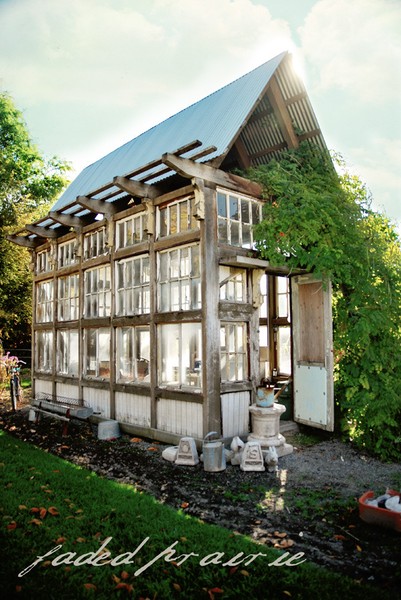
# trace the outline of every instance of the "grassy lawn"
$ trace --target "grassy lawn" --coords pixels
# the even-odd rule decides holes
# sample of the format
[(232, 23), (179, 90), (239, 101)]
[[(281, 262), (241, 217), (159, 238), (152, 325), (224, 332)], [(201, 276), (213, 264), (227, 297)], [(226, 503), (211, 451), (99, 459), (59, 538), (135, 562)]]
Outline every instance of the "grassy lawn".
[[(34, 599), (46, 598), (58, 600), (123, 597), (165, 600), (175, 598), (190, 599), (303, 599), (317, 597), (328, 600), (337, 597), (369, 600), (377, 597), (377, 592), (310, 564), (307, 557), (275, 550), (219, 527), (206, 524), (177, 512), (129, 486), (107, 480), (20, 441), (0, 431), (0, 469), (2, 500), (2, 554), (0, 576), (3, 583), (3, 596)], [(100, 548), (110, 554), (97, 561), (97, 565), (87, 563)], [(279, 566), (271, 564), (279, 558), (303, 564)], [(27, 574), (18, 577), (26, 568)]]

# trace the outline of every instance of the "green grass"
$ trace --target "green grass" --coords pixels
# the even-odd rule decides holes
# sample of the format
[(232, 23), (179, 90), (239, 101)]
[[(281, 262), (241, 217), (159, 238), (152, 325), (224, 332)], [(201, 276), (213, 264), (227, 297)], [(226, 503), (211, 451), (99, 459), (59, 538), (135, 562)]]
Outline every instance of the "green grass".
[[(106, 599), (123, 597), (165, 600), (175, 599), (276, 599), (291, 598), (297, 600), (316, 597), (316, 589), (320, 599), (332, 600), (334, 588), (338, 597), (369, 600), (377, 597), (377, 590), (365, 587), (306, 562), (297, 566), (269, 566), (281, 553), (224, 529), (203, 523), (159, 503), (149, 496), (135, 490), (132, 486), (122, 485), (98, 476), (20, 441), (0, 431), (0, 483), (3, 501), (1, 512), (2, 542), (2, 559), (0, 563), (0, 576), (3, 583), (3, 597), (68, 600), (84, 598)], [(106, 544), (112, 558), (135, 550), (145, 539), (149, 538), (138, 553), (130, 556), (133, 564), (94, 566), (52, 565), (50, 561), (61, 554), (72, 553), (71, 560), (86, 553), (96, 552), (107, 537), (113, 538)], [(138, 576), (133, 575), (176, 541), (178, 555), (194, 553), (200, 557), (189, 557), (182, 565), (177, 555), (174, 562), (166, 562), (162, 556)], [(242, 552), (241, 557), (261, 552), (267, 556), (259, 557), (248, 565), (224, 566), (213, 562), (226, 562)], [(61, 543), (63, 548), (43, 560), (22, 578), (18, 573)], [(212, 563), (202, 567), (199, 561), (213, 553), (206, 561)], [(287, 557), (296, 557), (294, 552)], [(307, 559), (306, 555), (297, 560)]]

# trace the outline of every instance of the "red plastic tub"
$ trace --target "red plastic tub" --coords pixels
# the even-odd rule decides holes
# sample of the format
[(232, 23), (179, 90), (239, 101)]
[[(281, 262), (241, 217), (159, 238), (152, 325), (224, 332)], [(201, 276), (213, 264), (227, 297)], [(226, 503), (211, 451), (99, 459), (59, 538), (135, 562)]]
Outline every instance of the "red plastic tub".
[[(368, 491), (359, 498), (359, 514), (361, 519), (368, 523), (384, 527), (393, 529), (396, 531), (401, 533), (401, 513), (386, 509), (373, 506), (366, 504), (366, 500), (375, 498), (375, 493), (372, 491)], [(390, 490), (387, 492), (391, 495), (400, 495), (398, 491)]]

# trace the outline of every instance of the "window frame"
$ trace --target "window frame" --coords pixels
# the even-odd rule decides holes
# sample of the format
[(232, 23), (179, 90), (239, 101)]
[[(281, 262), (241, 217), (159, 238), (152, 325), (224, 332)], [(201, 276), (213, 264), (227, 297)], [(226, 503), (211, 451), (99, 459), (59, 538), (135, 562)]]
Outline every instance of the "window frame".
[[(158, 387), (165, 389), (173, 389), (193, 392), (198, 393), (202, 393), (202, 368), (203, 360), (202, 337), (202, 324), (199, 322), (177, 322), (159, 324), (157, 328), (158, 341), (157, 348), (157, 357), (158, 367), (157, 371)], [(189, 327), (196, 327), (196, 331), (193, 332), (195, 344), (192, 348), (184, 345), (186, 337), (190, 342), (190, 332), (184, 332), (184, 329)], [(175, 340), (177, 343), (177, 353), (173, 345), (171, 341), (175, 333)], [(174, 379), (167, 379), (167, 373), (173, 373)], [(176, 365), (166, 366), (168, 361), (173, 362), (176, 361)], [(190, 357), (190, 364), (184, 359)]]
[[(57, 332), (56, 361), (56, 373), (60, 375), (75, 377), (79, 376), (79, 333), (78, 329), (58, 329)], [(72, 356), (77, 358), (76, 362), (72, 361)], [(71, 339), (73, 336), (76, 338), (74, 344)], [(63, 338), (62, 342), (60, 338)]]
[(36, 323), (49, 323), (53, 322), (54, 316), (54, 279), (47, 279), (49, 280), (41, 281), (36, 283)]
[[(84, 296), (83, 314), (84, 318), (99, 318), (111, 316), (111, 264), (107, 264), (84, 270)], [(90, 285), (90, 291), (87, 290)], [(97, 289), (93, 289), (96, 285)]]
[[(80, 309), (80, 280), (79, 273), (75, 273), (70, 275), (58, 278), (57, 283), (58, 294), (57, 297), (57, 320), (61, 322), (70, 321), (79, 319)], [(64, 289), (68, 293), (63, 295), (63, 293), (61, 282), (65, 282)], [(70, 293), (75, 290), (75, 295)], [(75, 280), (73, 286), (71, 280)]]
[[(157, 257), (158, 268), (157, 285), (157, 306), (160, 313), (195, 310), (200, 310), (202, 306), (201, 289), (201, 258), (200, 245), (197, 243), (171, 248), (158, 252)], [(184, 261), (188, 261), (188, 266), (186, 270)], [(188, 250), (188, 257), (182, 256)], [(188, 296), (184, 296), (186, 290), (189, 290)], [(166, 256), (166, 264), (162, 264)], [(174, 292), (177, 298), (174, 302)], [(196, 254), (194, 257), (194, 249), (196, 249)], [(173, 256), (176, 255), (177, 259)]]
[(52, 373), (53, 369), (53, 330), (40, 330), (35, 332), (35, 346), (36, 350), (35, 355), (35, 371), (43, 373)]
[[(84, 329), (83, 342), (83, 354), (84, 358), (83, 363), (83, 377), (87, 379), (105, 379), (110, 380), (111, 366), (111, 330), (107, 327), (102, 327), (98, 328), (88, 328)], [(108, 339), (108, 351), (107, 360), (103, 361), (103, 366), (101, 366), (101, 357), (100, 353), (101, 349), (100, 344), (100, 336), (103, 335)], [(94, 348), (95, 352), (92, 358), (89, 357), (88, 344), (90, 340), (90, 336), (93, 332), (95, 341)], [(88, 362), (92, 360), (94, 367), (88, 369)]]
[(74, 265), (78, 263), (78, 258), (76, 254), (76, 241), (74, 238), (73, 240), (69, 240), (58, 245), (57, 258), (58, 268), (62, 268)]
[[(116, 328), (116, 383), (142, 384), (150, 384), (151, 369), (150, 354), (150, 325), (139, 325), (137, 326), (120, 327)], [(127, 363), (131, 363), (131, 368), (127, 368), (123, 362), (124, 358), (127, 354), (124, 350), (124, 345), (123, 336), (127, 335), (129, 346), (131, 350)], [(141, 342), (141, 334), (147, 333), (149, 338), (148, 356), (143, 356)]]
[[(244, 322), (221, 321), (220, 326), (220, 361), (221, 383), (245, 382), (249, 380), (248, 347), (248, 324)], [(238, 333), (240, 327), (242, 330), (242, 344), (243, 350), (239, 351), (240, 343)], [(234, 333), (234, 344), (230, 346), (230, 328), (232, 328)], [(232, 367), (234, 365), (234, 373), (231, 377)], [(240, 376), (242, 368), (243, 377)], [(241, 367), (240, 359), (243, 362)], [(223, 344), (223, 338), (225, 343)], [(224, 339), (223, 337), (224, 330)]]
[[(115, 222), (116, 232), (116, 250), (134, 246), (147, 240), (147, 217), (145, 212), (140, 212)], [(139, 239), (134, 239), (135, 233), (139, 229)], [(128, 237), (132, 237), (132, 242), (129, 241)], [(131, 232), (129, 232), (129, 226), (131, 223)], [(137, 223), (139, 223), (139, 227), (137, 227)], [(123, 243), (121, 242), (123, 237)]]
[[(217, 219), (218, 239), (219, 243), (245, 248), (254, 248), (255, 244), (253, 233), (253, 227), (262, 220), (262, 202), (257, 199), (235, 194), (221, 189), (217, 189), (216, 194)], [(245, 211), (242, 209), (248, 205), (248, 221), (243, 220)], [(248, 231), (249, 241), (244, 241), (245, 235), (245, 231)], [(224, 236), (220, 235), (223, 228), (225, 232)], [(238, 206), (235, 211), (235, 204)], [(238, 242), (236, 243), (237, 236), (238, 234)]]
[[(150, 258), (149, 254), (142, 254), (136, 256), (123, 259), (115, 262), (115, 290), (116, 304), (115, 311), (117, 316), (129, 316), (150, 313)], [(139, 263), (139, 281), (135, 281), (136, 271), (136, 263)], [(135, 299), (138, 299), (138, 306), (135, 306)]]
[[(191, 231), (194, 231), (199, 228), (199, 221), (194, 218), (194, 204), (195, 200), (194, 196), (189, 196), (157, 207), (157, 238), (159, 239)], [(183, 223), (182, 215), (186, 214), (186, 225), (184, 228)], [(176, 226), (174, 231), (171, 224), (174, 223), (174, 211)], [(163, 215), (166, 215), (165, 226), (163, 224)], [(186, 207), (185, 213), (181, 210), (185, 205)]]
[(100, 228), (95, 230), (87, 233), (84, 236), (84, 261), (89, 260), (101, 256), (108, 254), (108, 248), (106, 242), (106, 230), (105, 226)]

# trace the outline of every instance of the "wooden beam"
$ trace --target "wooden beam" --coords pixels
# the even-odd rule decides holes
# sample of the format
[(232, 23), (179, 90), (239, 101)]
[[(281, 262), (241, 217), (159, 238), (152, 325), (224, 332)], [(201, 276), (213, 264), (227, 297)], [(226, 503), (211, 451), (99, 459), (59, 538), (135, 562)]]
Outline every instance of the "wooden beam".
[(69, 227), (74, 227), (82, 228), (85, 223), (83, 219), (78, 217), (56, 211), (49, 212), (49, 217), (53, 220)]
[(299, 142), (294, 130), (290, 116), (285, 102), (282, 95), (277, 81), (273, 75), (270, 82), (267, 92), (268, 98), (272, 106), (279, 123), (284, 138), (289, 148), (296, 148), (299, 146)]
[(118, 207), (113, 203), (107, 202), (104, 200), (91, 198), (87, 196), (77, 196), (76, 201), (83, 207), (95, 213), (102, 214), (114, 214), (118, 211)]
[(238, 161), (241, 169), (247, 169), (251, 167), (251, 161), (244, 144), (240, 136), (239, 136), (236, 141), (234, 145), (235, 150), (236, 150), (238, 157)]
[(8, 235), (7, 240), (18, 245), (28, 248), (34, 249), (39, 246), (43, 244), (43, 241), (38, 239), (31, 239), (26, 236), (12, 235)]
[(188, 159), (181, 158), (169, 153), (162, 155), (162, 162), (182, 176), (189, 179), (202, 179), (206, 182), (257, 197), (261, 197), (262, 189), (260, 185), (242, 177), (228, 173), (205, 164), (196, 163)]
[(31, 233), (32, 233), (40, 237), (48, 239), (55, 239), (60, 236), (59, 235), (59, 234), (56, 230), (32, 224), (30, 224), (25, 226), (25, 229)]
[(135, 197), (154, 199), (162, 193), (158, 187), (144, 183), (121, 176), (117, 176), (113, 178), (113, 184), (115, 185), (124, 191)]

